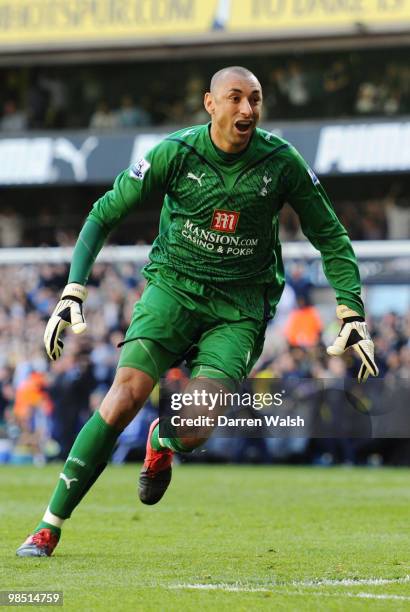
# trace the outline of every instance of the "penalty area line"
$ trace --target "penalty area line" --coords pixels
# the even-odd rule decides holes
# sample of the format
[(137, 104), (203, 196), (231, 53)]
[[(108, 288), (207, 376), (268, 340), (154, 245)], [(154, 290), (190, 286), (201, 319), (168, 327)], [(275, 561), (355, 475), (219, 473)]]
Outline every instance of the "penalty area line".
[(185, 584), (165, 585), (167, 589), (180, 590), (187, 590), (191, 589), (202, 590), (219, 590), (227, 592), (269, 592), (273, 589), (266, 587), (255, 587), (242, 585), (228, 584), (221, 583), (219, 584)]
[(248, 585), (240, 582), (234, 583), (219, 583), (209, 584), (203, 583), (168, 585), (172, 588), (189, 588), (215, 590), (219, 589), (237, 591), (243, 590), (250, 591), (254, 590), (259, 591), (271, 590), (274, 587), (309, 587), (332, 586), (374, 586), (394, 584), (405, 584), (410, 583), (410, 574), (401, 578), (366, 578), (324, 579), (293, 581), (289, 582), (279, 581), (257, 585)]
[(405, 584), (410, 582), (410, 575), (404, 576), (406, 577), (393, 579), (383, 578), (363, 578), (351, 579), (347, 578), (343, 579), (323, 579), (299, 581), (293, 581), (290, 583), (281, 583), (284, 584), (289, 584), (295, 586), (304, 586), (308, 587), (325, 586), (358, 586), (362, 585), (369, 586), (373, 586), (395, 584)]
[(286, 590), (286, 587), (303, 587), (344, 586), (373, 586), (389, 584), (403, 584), (410, 581), (410, 576), (399, 579), (357, 579), (355, 582), (353, 579), (337, 580), (305, 581), (286, 583), (273, 583), (269, 585), (256, 586), (240, 584), (219, 583), (209, 584), (184, 584), (166, 585), (166, 588), (177, 590), (209, 590), (229, 592), (250, 593), (259, 593), (274, 592), (277, 588), (277, 594), (293, 596), (302, 596), (306, 595), (332, 597), (344, 597), (364, 599), (389, 600), (410, 601), (410, 596), (383, 593), (347, 592), (328, 593), (309, 590), (309, 592)]

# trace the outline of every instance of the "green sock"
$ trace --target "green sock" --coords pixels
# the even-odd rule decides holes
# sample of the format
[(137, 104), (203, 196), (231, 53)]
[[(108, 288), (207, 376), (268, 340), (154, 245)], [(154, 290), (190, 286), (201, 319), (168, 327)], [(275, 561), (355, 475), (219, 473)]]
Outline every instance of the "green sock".
[(183, 453), (191, 452), (195, 449), (185, 445), (177, 438), (161, 438), (162, 443), (164, 447), (168, 448), (176, 452), (185, 452)]
[(55, 526), (42, 520), (37, 526), (34, 531), (34, 533), (36, 533), (42, 529), (46, 528), (51, 530), (54, 534), (60, 537), (61, 533), (61, 528)]
[(50, 501), (49, 508), (51, 513), (63, 519), (69, 518), (74, 509), (104, 469), (112, 452), (117, 439), (121, 432), (106, 423), (97, 411), (84, 426), (78, 435), (70, 452)]
[(165, 450), (164, 449), (164, 447), (160, 444), (159, 439), (159, 422), (154, 429), (151, 435), (151, 440), (150, 440), (152, 448), (157, 451)]
[(161, 437), (161, 444), (159, 441), (159, 422), (154, 429), (151, 435), (151, 445), (153, 449), (157, 451), (161, 451), (167, 448), (177, 452), (191, 452), (193, 449), (187, 447), (177, 438)]

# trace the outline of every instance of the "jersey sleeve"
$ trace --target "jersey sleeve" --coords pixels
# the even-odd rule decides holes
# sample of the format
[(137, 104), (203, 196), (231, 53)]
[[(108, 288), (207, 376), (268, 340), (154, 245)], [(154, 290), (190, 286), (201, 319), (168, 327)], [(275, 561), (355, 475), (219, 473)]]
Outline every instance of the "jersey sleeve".
[(146, 156), (135, 163), (116, 178), (112, 189), (96, 201), (88, 217), (109, 231), (113, 229), (137, 206), (155, 194), (163, 196), (166, 192), (173, 169), (173, 164), (176, 148), (174, 143), (164, 140), (151, 150)]
[(69, 276), (69, 282), (76, 282), (83, 284), (87, 283), (91, 268), (99, 252), (103, 246), (109, 234), (133, 209), (153, 195), (163, 196), (166, 192), (170, 180), (172, 176), (176, 151), (175, 144), (165, 140), (160, 143), (145, 156), (119, 175), (115, 180), (113, 188), (96, 201), (81, 231), (75, 246)]
[(339, 220), (327, 195), (314, 173), (298, 153), (292, 148), (289, 162), (286, 167), (284, 175), (285, 191), (285, 198), (299, 216), (302, 231), (316, 249), (321, 253), (323, 269), (329, 283), (335, 291), (337, 304), (345, 304), (364, 317), (364, 308), (361, 296), (361, 281), (356, 257), (346, 230)]

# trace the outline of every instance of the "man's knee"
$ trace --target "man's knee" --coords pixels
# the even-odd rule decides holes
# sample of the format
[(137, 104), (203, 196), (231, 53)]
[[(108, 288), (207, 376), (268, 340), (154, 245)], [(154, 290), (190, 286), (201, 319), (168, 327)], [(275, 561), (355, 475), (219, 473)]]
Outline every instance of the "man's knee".
[[(190, 452), (203, 445), (214, 432), (219, 415), (226, 413), (227, 405), (223, 398), (230, 391), (227, 385), (228, 379), (223, 372), (214, 368), (213, 373), (218, 375), (215, 379), (204, 376), (198, 376), (191, 379), (185, 388), (183, 395), (188, 397), (189, 403), (183, 406), (179, 414), (181, 424), (170, 429), (173, 435), (171, 441), (175, 446), (174, 450), (181, 452)], [(192, 427), (192, 421), (200, 423)]]
[(118, 368), (114, 381), (101, 406), (100, 411), (101, 415), (107, 423), (119, 429), (123, 429), (135, 416), (139, 410), (144, 404), (151, 392), (154, 385), (153, 379), (147, 374), (139, 370), (127, 367)]

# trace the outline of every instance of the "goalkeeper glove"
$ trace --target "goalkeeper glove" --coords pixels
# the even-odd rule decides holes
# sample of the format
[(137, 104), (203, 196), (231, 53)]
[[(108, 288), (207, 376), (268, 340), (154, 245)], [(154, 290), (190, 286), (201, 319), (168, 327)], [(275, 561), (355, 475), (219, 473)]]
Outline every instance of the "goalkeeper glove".
[(57, 304), (47, 324), (44, 335), (44, 342), (47, 354), (54, 361), (60, 357), (64, 346), (63, 342), (59, 336), (66, 327), (71, 326), (72, 331), (76, 334), (82, 334), (87, 328), (83, 312), (83, 303), (87, 296), (87, 290), (84, 286), (77, 283), (68, 283), (64, 289), (60, 300)]
[(373, 376), (378, 376), (379, 372), (374, 359), (374, 345), (369, 334), (367, 326), (363, 317), (353, 310), (344, 305), (339, 305), (336, 310), (337, 317), (343, 322), (339, 334), (332, 345), (327, 348), (327, 353), (332, 356), (340, 356), (351, 346), (361, 359), (362, 363), (358, 375), (358, 379), (359, 383), (364, 383), (370, 374)]

